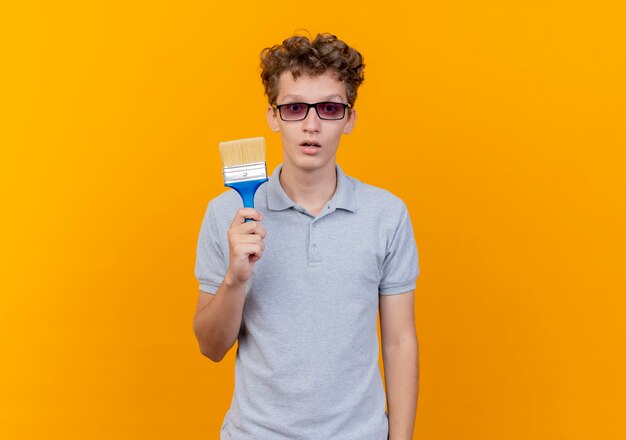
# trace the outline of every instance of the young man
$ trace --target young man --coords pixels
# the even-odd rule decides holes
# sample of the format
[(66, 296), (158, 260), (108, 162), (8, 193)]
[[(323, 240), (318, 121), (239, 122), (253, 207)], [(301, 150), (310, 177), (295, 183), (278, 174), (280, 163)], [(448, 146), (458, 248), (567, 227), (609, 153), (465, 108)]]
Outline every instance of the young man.
[[(262, 52), (262, 77), (269, 103), (267, 113), (270, 129), (281, 134), (284, 161), (255, 195), (255, 209), (244, 209), (236, 191), (225, 192), (210, 202), (199, 235), (196, 272), (201, 288), (193, 327), (202, 353), (216, 362), (238, 341), (234, 396), (221, 431), (221, 439), (288, 440), (407, 440), (412, 438), (418, 386), (418, 349), (414, 323), (414, 291), (418, 270), (417, 254), (409, 215), (403, 202), (390, 193), (346, 176), (335, 162), (341, 136), (352, 132), (357, 116), (353, 108), (364, 67), (360, 54), (332, 35), (320, 34), (312, 41), (298, 35)], [(379, 312), (386, 388), (386, 400), (378, 364), (377, 317)]]

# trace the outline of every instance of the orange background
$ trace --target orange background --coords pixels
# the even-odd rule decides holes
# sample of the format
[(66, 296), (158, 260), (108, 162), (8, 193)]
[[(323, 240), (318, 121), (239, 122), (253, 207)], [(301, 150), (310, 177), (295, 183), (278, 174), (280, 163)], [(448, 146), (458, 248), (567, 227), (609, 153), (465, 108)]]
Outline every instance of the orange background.
[(390, 189), (405, 200), (412, 214), (422, 269), (415, 298), (421, 361), (420, 397), (415, 439), (626, 439), (625, 271), (626, 15), (623, 1), (494, 1), (384, 2), (380, 6), (349, 0), (336, 3), (238, 2), (233, 6), (196, 1), (8, 2), (0, 12), (2, 46), (0, 191), (2, 212), (0, 234), (0, 438), (11, 439), (144, 439), (215, 438), (231, 397), (234, 355), (217, 365), (199, 355), (191, 327), (198, 287), (193, 272), (197, 236), (207, 201), (223, 191), (218, 141), (265, 135), (270, 170), (280, 162), (280, 140), (265, 124), (266, 103), (258, 73), (258, 53), (300, 29), (334, 32), (365, 54), (367, 76), (357, 101), (359, 116), (354, 133), (343, 140), (339, 159), (345, 171), (366, 182)]

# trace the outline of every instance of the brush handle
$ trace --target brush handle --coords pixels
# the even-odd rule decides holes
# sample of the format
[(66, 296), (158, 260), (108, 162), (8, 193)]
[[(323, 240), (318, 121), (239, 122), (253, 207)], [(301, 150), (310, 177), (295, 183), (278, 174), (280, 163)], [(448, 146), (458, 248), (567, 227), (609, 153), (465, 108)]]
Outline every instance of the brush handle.
[[(254, 197), (257, 190), (260, 186), (268, 180), (267, 177), (263, 179), (241, 182), (229, 183), (224, 186), (226, 186), (234, 189), (238, 192), (241, 197), (243, 201), (243, 206), (246, 208), (254, 208)], [(245, 222), (254, 221), (251, 219), (246, 219)]]

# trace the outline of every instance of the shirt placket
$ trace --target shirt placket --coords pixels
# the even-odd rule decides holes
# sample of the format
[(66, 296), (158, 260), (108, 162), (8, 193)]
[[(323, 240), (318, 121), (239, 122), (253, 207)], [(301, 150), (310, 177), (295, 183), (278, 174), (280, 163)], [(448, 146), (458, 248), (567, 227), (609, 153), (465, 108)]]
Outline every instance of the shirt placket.
[(322, 212), (309, 223), (309, 234), (308, 263), (309, 267), (316, 267), (322, 265), (323, 247), (323, 238), (319, 231), (320, 221), (325, 217), (335, 211), (334, 209), (330, 204), (324, 205), (324, 207)]

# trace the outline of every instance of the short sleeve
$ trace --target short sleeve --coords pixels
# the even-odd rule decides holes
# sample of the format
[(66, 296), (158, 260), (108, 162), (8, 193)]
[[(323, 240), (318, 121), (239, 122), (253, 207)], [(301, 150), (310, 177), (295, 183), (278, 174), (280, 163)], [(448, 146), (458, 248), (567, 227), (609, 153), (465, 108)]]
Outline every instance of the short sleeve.
[(411, 222), (406, 206), (402, 203), (402, 209), (397, 226), (388, 247), (382, 267), (382, 275), (379, 290), (380, 295), (390, 295), (402, 293), (414, 290), (416, 286), (416, 282), (419, 272), (418, 255)]
[(220, 231), (219, 225), (217, 220), (214, 206), (209, 202), (200, 230), (197, 246), (195, 270), (195, 275), (200, 285), (199, 289), (205, 292), (215, 294), (221, 285), (227, 270), (227, 255), (223, 248), (223, 240), (227, 231)]

